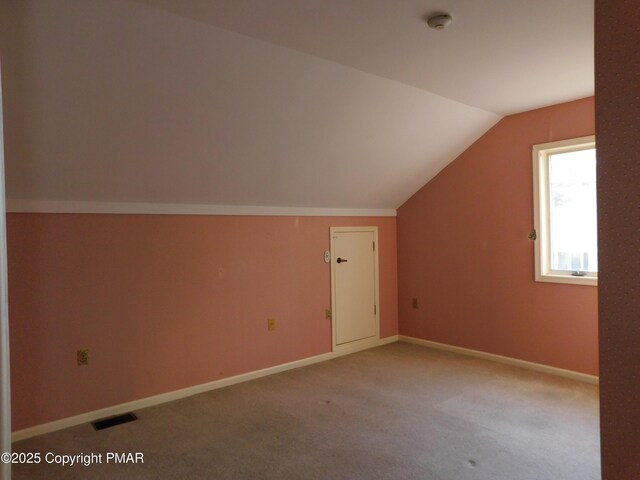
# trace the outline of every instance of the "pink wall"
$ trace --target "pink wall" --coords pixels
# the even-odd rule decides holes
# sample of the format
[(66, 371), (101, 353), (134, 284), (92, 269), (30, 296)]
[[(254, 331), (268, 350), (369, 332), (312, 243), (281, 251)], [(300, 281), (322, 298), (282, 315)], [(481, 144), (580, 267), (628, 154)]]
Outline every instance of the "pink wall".
[[(531, 148), (534, 144), (594, 134), (594, 98), (572, 102), (514, 115), (504, 118), (419, 191), (398, 210), (398, 252), (399, 320), (401, 334), (516, 358), (591, 374), (598, 374), (597, 291), (595, 287), (541, 283), (534, 282), (534, 244), (526, 237), (533, 227), (532, 166)], [(419, 310), (411, 307), (412, 297), (418, 298)]]
[[(15, 430), (117, 404), (331, 351), (331, 325), (324, 315), (330, 304), (330, 266), (323, 261), (323, 251), (330, 248), (329, 226), (374, 225), (379, 226), (381, 337), (397, 335), (396, 222), (395, 217), (270, 217), (41, 214), (8, 214), (8, 235), (13, 425)], [(78, 348), (90, 348), (90, 365), (77, 368), (75, 356)], [(277, 318), (276, 332), (267, 332), (266, 318)]]
[(600, 321), (601, 409), (601, 437), (603, 480), (634, 480), (640, 478), (640, 383), (639, 379), (640, 357), (640, 97), (640, 30), (637, 25), (640, 14), (640, 3), (636, 0), (595, 0), (595, 26), (596, 118), (598, 137), (598, 204), (600, 289), (599, 308)]

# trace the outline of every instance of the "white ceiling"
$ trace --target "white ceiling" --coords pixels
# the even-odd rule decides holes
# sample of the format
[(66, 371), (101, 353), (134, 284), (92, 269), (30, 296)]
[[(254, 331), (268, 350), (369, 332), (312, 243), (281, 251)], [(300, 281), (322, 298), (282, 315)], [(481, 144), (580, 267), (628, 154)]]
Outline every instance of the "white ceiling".
[[(406, 84), (470, 105), (504, 115), (592, 95), (594, 91), (594, 0), (268, 0), (136, 0), (203, 22), (317, 56)], [(429, 29), (424, 20), (428, 13), (447, 11), (454, 19), (450, 27), (443, 31)]]
[[(447, 3), (455, 22), (446, 32), (428, 30), (419, 17), (428, 9), (413, 1), (186, 0), (3, 0), (0, 4), (0, 47), (3, 75), (7, 194), (10, 199), (346, 208), (396, 208), (507, 113), (587, 96), (593, 93), (592, 8), (591, 1), (452, 0)], [(487, 11), (497, 19), (489, 21)]]

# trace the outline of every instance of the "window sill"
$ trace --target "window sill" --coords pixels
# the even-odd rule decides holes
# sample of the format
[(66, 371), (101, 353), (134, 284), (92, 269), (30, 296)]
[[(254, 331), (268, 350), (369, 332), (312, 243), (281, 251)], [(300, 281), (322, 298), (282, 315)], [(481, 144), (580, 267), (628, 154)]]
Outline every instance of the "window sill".
[(588, 286), (598, 286), (598, 278), (593, 276), (576, 276), (560, 274), (543, 274), (541, 275), (536, 275), (535, 281), (539, 282), (568, 284)]

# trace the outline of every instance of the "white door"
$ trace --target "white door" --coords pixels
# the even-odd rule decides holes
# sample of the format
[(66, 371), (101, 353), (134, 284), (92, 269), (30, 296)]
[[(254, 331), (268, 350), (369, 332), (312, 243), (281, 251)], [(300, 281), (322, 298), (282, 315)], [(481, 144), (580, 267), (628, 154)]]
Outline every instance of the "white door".
[(379, 320), (377, 300), (377, 227), (331, 227), (332, 251), (332, 286), (333, 336), (334, 348), (347, 345), (352, 346), (358, 343), (370, 342), (379, 339)]

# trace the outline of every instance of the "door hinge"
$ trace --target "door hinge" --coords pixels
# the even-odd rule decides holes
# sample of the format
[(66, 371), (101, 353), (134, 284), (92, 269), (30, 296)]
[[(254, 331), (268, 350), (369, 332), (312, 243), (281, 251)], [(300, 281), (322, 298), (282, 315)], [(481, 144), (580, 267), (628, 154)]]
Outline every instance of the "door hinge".
[(377, 307), (378, 306), (374, 305), (374, 314), (377, 314)]
[(373, 243), (373, 251), (375, 251), (375, 240)]

